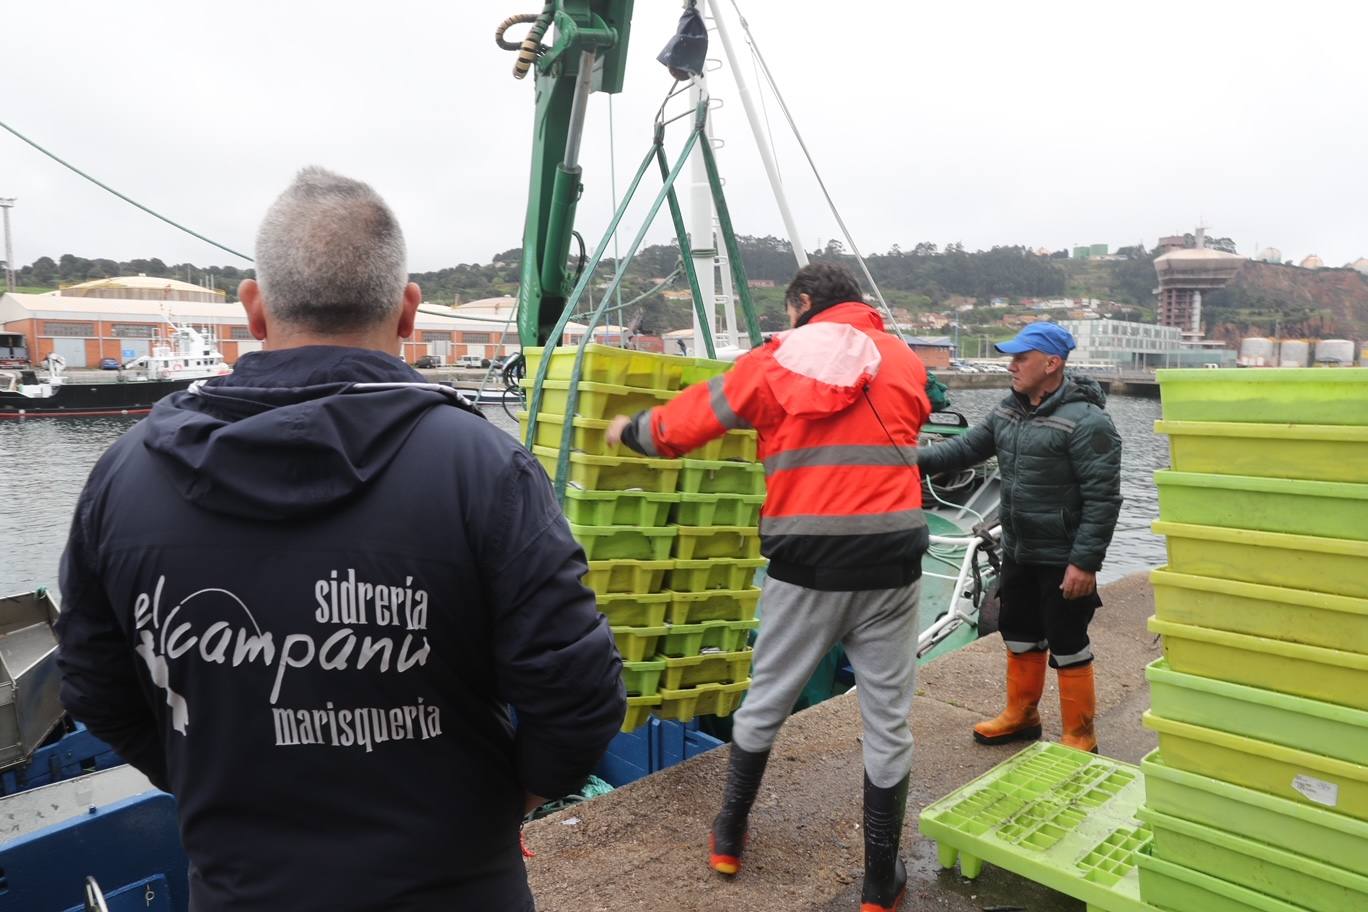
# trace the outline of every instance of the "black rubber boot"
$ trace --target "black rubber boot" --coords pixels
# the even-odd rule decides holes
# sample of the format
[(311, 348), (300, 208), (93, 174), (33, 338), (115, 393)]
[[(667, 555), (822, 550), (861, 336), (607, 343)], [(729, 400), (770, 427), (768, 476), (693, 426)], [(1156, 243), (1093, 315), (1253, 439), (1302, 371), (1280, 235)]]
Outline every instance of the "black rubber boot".
[(904, 822), (909, 780), (907, 776), (890, 789), (874, 786), (866, 773), (864, 780), (864, 816), (865, 870), (862, 894), (861, 912), (891, 912), (900, 906), (905, 890), (907, 877), (904, 864), (899, 855), (900, 838)]
[(748, 752), (733, 743), (730, 747), (730, 764), (721, 810), (713, 823), (710, 835), (710, 867), (723, 874), (734, 875), (739, 871), (745, 842), (749, 814), (762, 780), (770, 751)]

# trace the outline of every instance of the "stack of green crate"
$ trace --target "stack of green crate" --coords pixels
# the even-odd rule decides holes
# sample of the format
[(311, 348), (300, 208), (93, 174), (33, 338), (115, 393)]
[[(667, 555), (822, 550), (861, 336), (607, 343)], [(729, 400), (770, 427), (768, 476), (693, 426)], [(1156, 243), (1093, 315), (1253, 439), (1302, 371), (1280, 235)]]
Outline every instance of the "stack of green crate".
[(1149, 629), (1164, 636), (1164, 657), (1146, 669), (1153, 701), (1144, 723), (1159, 734), (1159, 750), (1143, 761), (1147, 803), (1138, 816), (1154, 832), (1150, 854), (1139, 857), (1141, 898), (1171, 912), (1236, 910), (1337, 912), (1368, 908), (1368, 369), (1160, 370), (1164, 414), (1155, 431), (1170, 438), (1173, 469), (1156, 473), (1160, 510), (1155, 530), (1167, 537), (1169, 564), (1152, 573), (1156, 610)]
[[(584, 583), (597, 594), (599, 610), (608, 618), (623, 659), (629, 708), (622, 730), (633, 731), (653, 712), (662, 718), (683, 721), (699, 715), (730, 715), (749, 685), (750, 651), (747, 645), (760, 592), (750, 584), (759, 565), (758, 513), (764, 490), (754, 431), (734, 431), (680, 460), (644, 458), (624, 448), (607, 446), (604, 433), (612, 417), (665, 403), (683, 387), (725, 371), (728, 363), (624, 350), (593, 344), (586, 346), (575, 416), (566, 415), (575, 347), (554, 352), (544, 385), (533, 451), (553, 478), (568, 419), (572, 432), (564, 508), (572, 530), (590, 562)], [(540, 365), (541, 349), (526, 349), (528, 377), (534, 377)], [(527, 414), (519, 414), (522, 437), (526, 440)]]

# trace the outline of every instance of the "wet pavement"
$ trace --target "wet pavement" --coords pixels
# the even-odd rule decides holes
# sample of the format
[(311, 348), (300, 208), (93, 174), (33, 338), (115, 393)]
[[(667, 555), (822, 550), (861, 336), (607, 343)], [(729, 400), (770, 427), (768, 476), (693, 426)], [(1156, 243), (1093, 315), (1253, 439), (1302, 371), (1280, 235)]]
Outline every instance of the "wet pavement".
[[(726, 766), (726, 748), (717, 749), (583, 805), (530, 824), (525, 830), (528, 846), (538, 854), (527, 866), (541, 912), (632, 910), (707, 912), (768, 908), (837, 912), (858, 909), (863, 859), (859, 828), (862, 773), (859, 709), (853, 695), (846, 695), (793, 716), (780, 734), (753, 814), (745, 869), (731, 880), (706, 869), (706, 834), (718, 807)], [(971, 724), (1000, 710), (1004, 666), (1000, 639), (991, 636), (921, 668), (911, 720), (917, 743), (902, 852), (909, 869), (909, 893), (902, 909), (977, 912), (997, 906), (1020, 907), (1029, 912), (1083, 912), (1083, 904), (988, 865), (974, 882), (938, 867), (934, 845), (918, 835), (916, 821), (921, 808), (958, 788), (1016, 752), (1022, 745), (983, 747), (971, 742)], [(1135, 574), (1103, 588), (1104, 605), (1092, 625), (1098, 692), (1097, 730), (1102, 754), (1134, 763), (1156, 746), (1155, 736), (1139, 724), (1149, 700), (1142, 669), (1161, 653), (1156, 639), (1145, 630), (1145, 620), (1153, 611), (1153, 596), (1144, 574)], [(1057, 693), (1051, 673), (1041, 708), (1047, 738), (1060, 735)]]

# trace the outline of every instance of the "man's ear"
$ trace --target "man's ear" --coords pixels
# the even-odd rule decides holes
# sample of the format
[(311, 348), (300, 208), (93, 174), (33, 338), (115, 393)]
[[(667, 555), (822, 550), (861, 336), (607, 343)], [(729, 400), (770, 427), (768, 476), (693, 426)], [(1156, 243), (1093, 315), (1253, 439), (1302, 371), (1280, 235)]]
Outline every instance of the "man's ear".
[(403, 295), (403, 303), (397, 329), (398, 338), (405, 339), (411, 338), (413, 334), (417, 310), (422, 301), (422, 293), (420, 287), (415, 283), (411, 282), (406, 285)]
[(249, 331), (256, 340), (266, 340), (268, 335), (264, 304), (259, 285), (254, 279), (244, 279), (240, 284), (238, 290), (238, 296), (247, 316)]

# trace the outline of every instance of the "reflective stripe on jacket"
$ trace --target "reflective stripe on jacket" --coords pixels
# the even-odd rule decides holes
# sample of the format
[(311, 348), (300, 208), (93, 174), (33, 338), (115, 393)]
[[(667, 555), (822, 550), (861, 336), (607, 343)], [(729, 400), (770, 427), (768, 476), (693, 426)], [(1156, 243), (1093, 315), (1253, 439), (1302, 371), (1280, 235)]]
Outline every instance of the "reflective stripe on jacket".
[(861, 302), (846, 302), (821, 311), (803, 327), (780, 334), (741, 358), (725, 374), (687, 389), (667, 405), (639, 414), (627, 439), (649, 455), (679, 457), (733, 428), (754, 427), (759, 433), (759, 454), (767, 477), (767, 495), (761, 514), (762, 552), (771, 560), (769, 574), (787, 582), (822, 590), (866, 590), (903, 586), (920, 577), (920, 559), (928, 544), (916, 458), (917, 434), (930, 413), (925, 366), (903, 341), (883, 331), (882, 318)]

